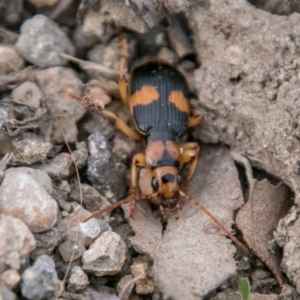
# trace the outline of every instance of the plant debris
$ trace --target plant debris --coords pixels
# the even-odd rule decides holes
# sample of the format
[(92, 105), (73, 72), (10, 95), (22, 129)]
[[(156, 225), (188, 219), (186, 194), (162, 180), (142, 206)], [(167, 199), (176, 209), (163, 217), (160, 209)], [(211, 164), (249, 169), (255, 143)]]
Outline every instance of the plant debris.
[(275, 186), (271, 185), (266, 179), (262, 181), (253, 180), (250, 190), (249, 201), (242, 207), (237, 216), (237, 226), (242, 232), (245, 240), (247, 244), (252, 250), (268, 267), (272, 272), (277, 280), (281, 288), (283, 284), (282, 277), (279, 267), (279, 256), (272, 248), (271, 242), (273, 239), (273, 232), (276, 228), (279, 221), (282, 217), (286, 215), (291, 205), (290, 200), (291, 196), (290, 191), (282, 182)]

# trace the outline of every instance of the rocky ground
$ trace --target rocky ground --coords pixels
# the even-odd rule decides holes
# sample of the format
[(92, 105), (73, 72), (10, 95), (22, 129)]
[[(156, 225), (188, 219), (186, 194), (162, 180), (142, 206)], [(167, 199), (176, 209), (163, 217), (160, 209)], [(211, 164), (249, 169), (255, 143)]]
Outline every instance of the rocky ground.
[[(260, 0), (254, 1), (236, 0), (160, 1), (132, 0), (127, 2), (116, 0), (88, 1), (46, 0), (0, 1), (0, 155), (0, 294), (3, 299), (154, 299), (242, 299), (237, 290), (241, 278), (247, 277), (250, 282), (252, 300), (276, 299), (300, 299), (300, 233), (299, 205), (300, 201), (299, 102), (300, 4), (296, 1)], [(138, 203), (134, 218), (129, 218), (129, 205), (84, 222), (94, 212), (127, 197), (129, 191), (131, 158), (135, 153), (143, 151), (144, 145), (131, 140), (118, 131), (111, 121), (80, 103), (89, 102), (111, 110), (132, 125), (130, 114), (121, 102), (117, 84), (121, 51), (128, 53), (129, 69), (144, 58), (159, 57), (176, 66), (186, 77), (193, 95), (191, 104), (204, 112), (204, 122), (182, 138), (199, 142), (201, 147), (200, 159), (187, 194), (205, 206), (251, 250), (248, 254), (235, 246), (205, 214), (187, 200), (178, 221), (170, 213), (168, 223), (163, 223), (156, 208), (146, 201)], [(142, 194), (151, 194), (149, 171), (141, 170), (139, 183)]]

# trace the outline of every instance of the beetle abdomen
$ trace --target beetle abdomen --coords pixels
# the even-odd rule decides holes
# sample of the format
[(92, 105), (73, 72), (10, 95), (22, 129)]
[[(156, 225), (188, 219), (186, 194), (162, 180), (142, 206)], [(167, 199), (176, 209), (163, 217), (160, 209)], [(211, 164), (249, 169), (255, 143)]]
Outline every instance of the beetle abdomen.
[(152, 131), (163, 132), (168, 132), (177, 137), (181, 137), (186, 131), (190, 108), (188, 97), (189, 92), (187, 84), (183, 75), (175, 68), (166, 63), (159, 61), (149, 61), (133, 69), (131, 78), (130, 91), (130, 105), (136, 125), (140, 132), (147, 135)]

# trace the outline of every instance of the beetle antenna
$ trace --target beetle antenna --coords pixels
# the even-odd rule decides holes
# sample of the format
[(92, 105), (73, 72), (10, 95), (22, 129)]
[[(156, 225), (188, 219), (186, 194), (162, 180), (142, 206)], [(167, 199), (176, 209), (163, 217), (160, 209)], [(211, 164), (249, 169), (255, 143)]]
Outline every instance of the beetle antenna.
[(194, 205), (199, 209), (202, 211), (211, 218), (211, 219), (226, 235), (228, 237), (244, 252), (246, 253), (250, 253), (249, 252), (248, 248), (235, 237), (211, 212), (201, 204), (194, 199), (190, 197), (182, 191), (179, 191), (180, 195), (181, 196), (188, 201)]
[(154, 194), (146, 195), (140, 195), (142, 194), (135, 195), (131, 195), (126, 198), (115, 203), (103, 209), (96, 211), (89, 217), (84, 220), (83, 219), (83, 223), (88, 221), (93, 218), (95, 218), (103, 214), (103, 213), (111, 211), (115, 209), (116, 208), (134, 201), (145, 200), (149, 200), (157, 196), (158, 193), (152, 193)]

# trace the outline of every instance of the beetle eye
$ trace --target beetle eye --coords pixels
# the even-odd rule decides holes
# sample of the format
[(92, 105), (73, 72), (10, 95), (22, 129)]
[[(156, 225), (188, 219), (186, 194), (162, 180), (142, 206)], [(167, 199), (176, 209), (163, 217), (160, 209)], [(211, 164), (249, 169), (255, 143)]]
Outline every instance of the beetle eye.
[(182, 177), (179, 175), (177, 175), (177, 179), (178, 185), (181, 185), (182, 181)]
[(159, 186), (159, 182), (158, 178), (154, 177), (153, 176), (151, 183), (153, 190), (157, 191), (155, 190), (157, 190)]

